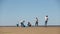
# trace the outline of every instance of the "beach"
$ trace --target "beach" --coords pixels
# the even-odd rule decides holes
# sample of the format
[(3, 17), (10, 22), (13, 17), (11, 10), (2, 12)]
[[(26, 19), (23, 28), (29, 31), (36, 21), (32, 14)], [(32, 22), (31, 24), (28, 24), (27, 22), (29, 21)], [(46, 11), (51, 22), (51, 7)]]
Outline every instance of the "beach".
[(60, 34), (60, 27), (0, 27), (0, 34)]

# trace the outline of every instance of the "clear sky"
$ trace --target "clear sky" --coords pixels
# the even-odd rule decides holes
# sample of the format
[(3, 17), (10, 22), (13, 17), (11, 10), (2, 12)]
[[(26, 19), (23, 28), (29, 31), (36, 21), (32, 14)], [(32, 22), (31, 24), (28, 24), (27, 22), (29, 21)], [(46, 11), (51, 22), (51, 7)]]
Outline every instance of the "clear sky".
[(15, 25), (21, 20), (25, 20), (25, 23), (23, 24), (27, 25), (27, 22), (30, 21), (33, 26), (35, 24), (35, 20), (37, 20), (34, 18), (38, 17), (39, 21), (39, 25), (44, 25), (45, 23), (44, 24), (45, 20), (44, 19), (47, 14), (49, 18), (48, 25), (60, 25), (60, 0), (0, 0), (0, 25), (4, 25), (2, 26), (6, 25), (4, 26), (9, 25)]

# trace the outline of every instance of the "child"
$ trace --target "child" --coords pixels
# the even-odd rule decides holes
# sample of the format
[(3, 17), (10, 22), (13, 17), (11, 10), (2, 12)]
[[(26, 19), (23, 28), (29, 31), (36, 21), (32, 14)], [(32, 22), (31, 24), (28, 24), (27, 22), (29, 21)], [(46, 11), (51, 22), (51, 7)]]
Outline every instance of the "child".
[(27, 25), (29, 26), (27, 27), (31, 27), (31, 25), (29, 21)]

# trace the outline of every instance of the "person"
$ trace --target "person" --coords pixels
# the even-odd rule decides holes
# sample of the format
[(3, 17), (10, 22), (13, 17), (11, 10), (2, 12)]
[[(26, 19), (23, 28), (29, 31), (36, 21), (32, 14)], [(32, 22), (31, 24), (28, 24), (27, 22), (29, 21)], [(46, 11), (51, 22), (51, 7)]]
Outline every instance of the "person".
[(45, 18), (45, 26), (47, 26), (48, 19), (48, 15), (46, 15)]
[(31, 27), (31, 23), (29, 21), (27, 25), (29, 26), (27, 27)]
[(21, 27), (25, 27), (24, 22), (25, 22), (24, 19), (21, 23)]
[(36, 16), (36, 21), (35, 26), (38, 26), (38, 18)]
[(17, 27), (19, 27), (19, 24), (16, 24)]

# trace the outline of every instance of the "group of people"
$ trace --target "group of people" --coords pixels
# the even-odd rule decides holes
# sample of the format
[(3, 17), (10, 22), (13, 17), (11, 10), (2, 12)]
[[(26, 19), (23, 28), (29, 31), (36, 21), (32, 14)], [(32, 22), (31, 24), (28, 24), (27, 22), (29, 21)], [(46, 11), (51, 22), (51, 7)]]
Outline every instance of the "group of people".
[[(24, 19), (21, 23), (21, 27), (25, 27), (24, 22), (25, 22)], [(28, 27), (31, 27), (32, 26), (30, 22), (28, 22), (27, 26), (28, 24)]]
[[(46, 15), (45, 18), (45, 26), (47, 26), (48, 19), (48, 15)], [(24, 19), (21, 23), (21, 27), (25, 27), (24, 22), (25, 22)], [(38, 18), (36, 17), (35, 27), (36, 26), (38, 26)], [(28, 24), (28, 27), (31, 27), (32, 26), (30, 22), (28, 22), (27, 26)]]

